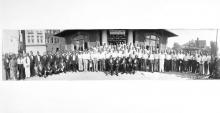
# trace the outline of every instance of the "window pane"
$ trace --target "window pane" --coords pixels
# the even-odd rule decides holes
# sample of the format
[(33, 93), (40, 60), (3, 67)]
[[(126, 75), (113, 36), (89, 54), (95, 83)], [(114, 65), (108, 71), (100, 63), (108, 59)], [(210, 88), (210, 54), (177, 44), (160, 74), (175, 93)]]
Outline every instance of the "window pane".
[(30, 37), (28, 37), (28, 43), (30, 43)]
[(150, 35), (146, 35), (146, 38), (149, 39), (150, 39)]
[(53, 37), (51, 37), (51, 43), (53, 43)]
[(156, 40), (156, 36), (155, 35), (151, 35), (151, 39)]

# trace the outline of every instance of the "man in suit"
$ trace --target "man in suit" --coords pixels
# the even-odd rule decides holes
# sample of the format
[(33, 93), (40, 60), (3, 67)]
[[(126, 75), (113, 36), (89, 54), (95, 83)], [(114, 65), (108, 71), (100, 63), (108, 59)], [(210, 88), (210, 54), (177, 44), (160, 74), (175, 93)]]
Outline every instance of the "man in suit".
[(40, 51), (37, 51), (37, 55), (35, 57), (35, 62), (38, 66), (41, 61), (41, 56), (39, 52)]
[(34, 65), (35, 61), (34, 56), (32, 51), (30, 51), (30, 57), (29, 55), (30, 59), (30, 72), (32, 78), (35, 74), (34, 67)]
[(38, 69), (39, 65), (41, 62), (41, 57), (39, 51), (37, 51), (37, 56), (36, 54), (34, 62), (35, 66), (35, 69), (36, 75), (40, 75), (38, 73)]

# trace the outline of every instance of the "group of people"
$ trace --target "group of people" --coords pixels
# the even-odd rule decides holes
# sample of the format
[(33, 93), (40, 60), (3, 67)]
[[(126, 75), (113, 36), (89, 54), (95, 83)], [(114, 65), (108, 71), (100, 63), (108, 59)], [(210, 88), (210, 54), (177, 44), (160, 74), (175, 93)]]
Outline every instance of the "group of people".
[(4, 66), (6, 74), (6, 79), (14, 79), (19, 80), (34, 76), (47, 77), (47, 76), (61, 73), (65, 73), (69, 71), (78, 72), (86, 71), (96, 72), (100, 71), (105, 73), (107, 75), (114, 75), (118, 76), (120, 72), (122, 74), (126, 73), (133, 74), (137, 71), (160, 72), (170, 72), (170, 71), (186, 73), (196, 73), (200, 75), (213, 75), (214, 57), (209, 55), (206, 53), (191, 52), (172, 50), (155, 50), (147, 48), (143, 46), (137, 46), (130, 44), (119, 44), (115, 45), (111, 45), (99, 46), (93, 47), (87, 50), (81, 51), (71, 51), (51, 53), (47, 53), (41, 56), (38, 51), (35, 56), (32, 51), (30, 54), (26, 53), (19, 53), (18, 55), (14, 54), (10, 55), (6, 54), (4, 56)]

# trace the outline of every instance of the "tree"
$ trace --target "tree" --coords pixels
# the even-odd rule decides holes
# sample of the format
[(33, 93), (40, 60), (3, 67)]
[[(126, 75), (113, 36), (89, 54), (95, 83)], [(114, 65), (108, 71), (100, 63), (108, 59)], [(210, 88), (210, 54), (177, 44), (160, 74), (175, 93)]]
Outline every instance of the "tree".
[(175, 42), (173, 45), (172, 49), (178, 50), (182, 49), (182, 47), (179, 43)]
[(217, 55), (216, 51), (217, 53), (217, 49), (216, 42), (212, 41), (210, 42), (211, 50), (211, 55), (217, 56), (215, 55)]

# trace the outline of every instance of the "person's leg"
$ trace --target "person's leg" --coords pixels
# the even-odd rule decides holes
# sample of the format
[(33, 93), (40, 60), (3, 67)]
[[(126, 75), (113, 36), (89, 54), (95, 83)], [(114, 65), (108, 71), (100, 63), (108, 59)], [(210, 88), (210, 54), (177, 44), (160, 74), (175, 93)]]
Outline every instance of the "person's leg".
[(212, 75), (212, 70), (213, 66), (212, 68), (212, 63), (209, 63), (209, 75)]
[(163, 73), (164, 71), (164, 60), (163, 60), (161, 65), (162, 71)]
[(85, 71), (88, 71), (88, 60), (86, 58), (85, 63)]
[(157, 59), (157, 70), (159, 73), (159, 67), (160, 63), (159, 59)]
[(154, 70), (156, 73), (157, 69), (157, 62), (155, 58), (154, 63)]
[(84, 69), (83, 69), (85, 73), (87, 71), (86, 66), (86, 59), (84, 59), (83, 62)]
[(151, 60), (151, 71), (153, 74), (154, 70), (154, 63), (153, 62), (155, 61)]
[(205, 62), (205, 74), (208, 75), (208, 62)]

